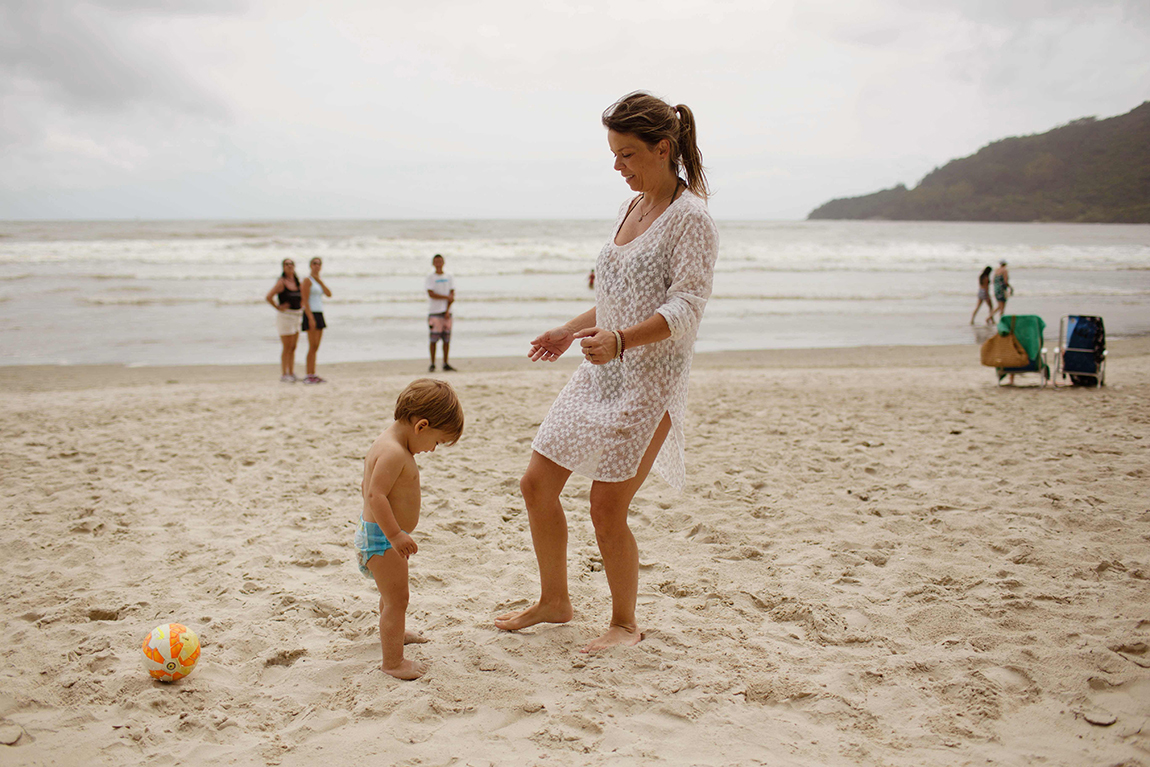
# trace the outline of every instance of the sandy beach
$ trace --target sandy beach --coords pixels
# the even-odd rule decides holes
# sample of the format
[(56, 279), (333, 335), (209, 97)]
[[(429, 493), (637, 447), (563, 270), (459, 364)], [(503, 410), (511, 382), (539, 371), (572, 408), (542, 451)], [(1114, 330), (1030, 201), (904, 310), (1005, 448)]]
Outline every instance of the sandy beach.
[[(431, 640), (408, 651), (431, 666), (426, 678), (405, 684), (381, 673), (375, 586), (359, 574), (350, 554), (363, 454), (389, 420), (397, 392), (426, 369), (420, 361), (324, 365), (325, 386), (281, 385), (270, 348), (268, 365), (225, 367), (0, 367), (2, 663), (0, 667), (0, 763), (7, 765), (640, 765), (1150, 765), (1150, 338), (1112, 340), (1104, 389), (998, 388), (972, 346), (723, 353), (696, 357), (687, 425), (688, 491), (680, 495), (652, 476), (631, 509), (641, 557), (639, 616), (647, 636), (638, 646), (589, 657), (575, 651), (605, 625), (609, 597), (586, 507), (590, 481), (575, 476), (566, 489), (574, 621), (511, 634), (494, 629), (491, 618), (534, 597), (538, 581), (518, 485), (534, 432), (574, 364), (532, 365), (524, 359), (451, 360), (468, 424), (459, 444), (419, 458), (425, 490), (408, 623)], [(138, 645), (153, 625), (181, 621), (199, 634), (204, 652), (193, 675), (171, 686), (150, 681)]]

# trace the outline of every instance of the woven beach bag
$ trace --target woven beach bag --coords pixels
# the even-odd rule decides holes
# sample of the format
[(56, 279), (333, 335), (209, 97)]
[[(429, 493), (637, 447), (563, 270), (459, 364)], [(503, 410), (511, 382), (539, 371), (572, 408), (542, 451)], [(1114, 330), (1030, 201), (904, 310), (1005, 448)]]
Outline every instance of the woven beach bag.
[(1016, 318), (1012, 317), (1011, 328), (1010, 332), (1005, 335), (996, 334), (983, 343), (981, 350), (981, 365), (998, 368), (1015, 368), (1026, 367), (1030, 361), (1026, 352), (1014, 333)]

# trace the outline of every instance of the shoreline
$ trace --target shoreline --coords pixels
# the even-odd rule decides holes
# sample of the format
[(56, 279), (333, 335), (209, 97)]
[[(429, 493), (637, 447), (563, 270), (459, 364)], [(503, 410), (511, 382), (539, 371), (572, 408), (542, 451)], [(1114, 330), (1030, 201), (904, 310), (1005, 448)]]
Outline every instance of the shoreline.
[[(693, 370), (742, 369), (929, 368), (962, 368), (979, 366), (977, 344), (941, 346), (889, 346), (750, 350), (695, 353)], [(270, 358), (266, 364), (153, 366), (99, 365), (20, 365), (0, 366), (0, 385), (8, 391), (29, 392), (162, 384), (268, 382), (279, 361)], [(497, 373), (545, 369), (572, 370), (579, 362), (573, 357), (566, 357), (554, 363), (533, 363), (525, 357), (508, 357), (455, 358), (457, 372), (449, 374), (438, 371), (432, 375), (426, 369), (426, 360), (389, 360), (319, 364), (320, 372), (329, 382), (371, 375), (424, 377), (434, 375), (451, 380), (473, 373)], [(1150, 355), (1150, 336), (1108, 340), (1108, 359)]]

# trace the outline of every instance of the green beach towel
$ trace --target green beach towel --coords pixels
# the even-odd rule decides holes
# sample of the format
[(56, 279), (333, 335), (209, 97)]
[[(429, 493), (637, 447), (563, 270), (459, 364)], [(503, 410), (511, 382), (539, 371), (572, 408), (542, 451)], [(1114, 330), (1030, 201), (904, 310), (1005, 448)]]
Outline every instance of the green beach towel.
[(1029, 360), (1033, 361), (1039, 354), (1042, 347), (1045, 324), (1041, 318), (1035, 315), (1008, 315), (1000, 318), (997, 327), (998, 335), (1008, 335), (1011, 330), (1011, 320), (1015, 319), (1014, 333), (1026, 352)]

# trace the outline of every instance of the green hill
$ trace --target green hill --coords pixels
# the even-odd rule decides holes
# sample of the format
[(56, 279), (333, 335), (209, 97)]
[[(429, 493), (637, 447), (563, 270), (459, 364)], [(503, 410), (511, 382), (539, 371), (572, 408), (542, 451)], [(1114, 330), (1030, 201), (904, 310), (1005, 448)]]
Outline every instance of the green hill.
[(917, 187), (909, 190), (903, 185), (864, 196), (831, 200), (810, 213), (807, 219), (868, 219), (982, 221), (1036, 221), (1150, 223), (1150, 100), (1126, 114), (1107, 119), (1082, 118), (1042, 134), (1007, 138), (991, 143), (971, 156), (954, 160), (924, 177)]

